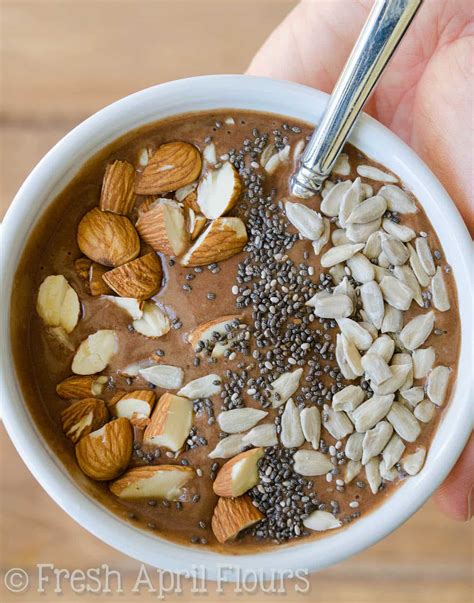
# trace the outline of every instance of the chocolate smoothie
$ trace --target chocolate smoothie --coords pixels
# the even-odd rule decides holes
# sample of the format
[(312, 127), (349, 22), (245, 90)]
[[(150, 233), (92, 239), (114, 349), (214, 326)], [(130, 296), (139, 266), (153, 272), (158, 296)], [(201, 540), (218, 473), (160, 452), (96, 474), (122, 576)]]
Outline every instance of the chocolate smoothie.
[(305, 201), (289, 196), (288, 182), (313, 128), (275, 115), (229, 110), (180, 116), (127, 133), (90, 160), (46, 211), (28, 239), (16, 275), (11, 308), (12, 341), (18, 377), (26, 403), (42, 436), (81, 488), (127, 522), (175, 541), (239, 553), (276, 544), (292, 543), (340, 529), (381, 504), (404, 480), (421, 471), (431, 440), (454, 387), (460, 343), (460, 327), (455, 284), (438, 239), (421, 206), (395, 175), (348, 144), (321, 194)]

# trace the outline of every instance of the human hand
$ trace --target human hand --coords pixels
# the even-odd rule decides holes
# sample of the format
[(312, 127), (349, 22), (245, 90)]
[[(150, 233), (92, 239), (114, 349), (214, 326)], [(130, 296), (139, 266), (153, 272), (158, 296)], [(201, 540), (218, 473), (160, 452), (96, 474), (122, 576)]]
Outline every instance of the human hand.
[[(472, 233), (474, 229), (473, 194), (472, 176), (473, 164), (474, 79), (473, 75), (474, 23), (471, 0), (432, 0), (424, 3), (365, 109), (409, 144), (436, 174), (458, 207)], [(295, 81), (330, 93), (367, 17), (373, 0), (303, 0), (271, 35), (252, 61), (247, 73)], [(474, 473), (474, 438), (472, 435), (463, 454), (435, 497), (439, 507), (451, 517), (465, 521), (471, 517)]]
[[(471, 0), (430, 0), (422, 5), (411, 26), (365, 109), (409, 144), (436, 174), (458, 207), (470, 230), (474, 233), (473, 188), (472, 180), (473, 166), (474, 87), (473, 78), (474, 23)], [(327, 92), (331, 91), (373, 4), (372, 0), (303, 0), (271, 35), (253, 59), (248, 73), (299, 82)]]

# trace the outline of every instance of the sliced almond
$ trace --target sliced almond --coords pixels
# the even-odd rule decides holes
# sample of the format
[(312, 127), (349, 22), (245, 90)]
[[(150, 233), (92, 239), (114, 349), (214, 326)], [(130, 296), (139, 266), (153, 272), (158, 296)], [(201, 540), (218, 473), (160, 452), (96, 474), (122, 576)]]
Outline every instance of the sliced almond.
[(318, 510), (313, 512), (303, 520), (303, 524), (306, 528), (311, 530), (320, 532), (338, 528), (342, 526), (342, 522), (335, 517), (334, 515), (327, 511), (322, 511)]
[(374, 265), (369, 261), (367, 257), (361, 253), (357, 253), (346, 261), (346, 263), (351, 272), (351, 276), (360, 283), (365, 283), (374, 280), (375, 276)]
[(154, 250), (159, 251), (167, 255), (179, 256), (187, 249), (189, 242), (189, 234), (187, 231), (183, 209), (174, 201), (166, 199), (160, 199), (153, 204), (149, 210), (141, 215), (136, 224), (137, 230), (144, 242), (151, 246)]
[(135, 320), (140, 319), (143, 315), (143, 302), (138, 300), (134, 298), (124, 297), (119, 297), (112, 295), (108, 295), (103, 298), (110, 302), (127, 312), (131, 318)]
[(77, 444), (75, 450), (78, 463), (82, 471), (88, 476), (97, 481), (107, 481), (115, 478), (125, 470), (130, 461), (132, 455), (133, 437), (132, 428), (129, 421), (123, 417), (107, 423), (99, 429), (81, 438)]
[(442, 406), (444, 404), (448, 387), (450, 374), (450, 369), (445, 366), (437, 366), (429, 373), (427, 383), (427, 395), (432, 402), (438, 406)]
[(196, 214), (193, 209), (189, 209), (187, 215), (187, 220), (186, 225), (188, 233), (189, 232), (191, 240), (193, 241), (200, 235), (204, 228), (208, 220), (200, 213)]
[(382, 481), (380, 471), (380, 461), (376, 458), (372, 458), (365, 466), (366, 477), (372, 494), (377, 494)]
[(331, 434), (334, 439), (341, 440), (353, 432), (354, 427), (351, 421), (348, 417), (346, 413), (342, 411), (338, 412), (326, 405), (322, 414), (323, 424), (324, 428)]
[(201, 172), (202, 162), (198, 149), (191, 144), (179, 141), (167, 143), (160, 146), (150, 158), (136, 185), (136, 193), (142, 195), (159, 194), (177, 190), (195, 181)]
[(63, 275), (51, 275), (44, 279), (39, 288), (36, 306), (37, 312), (47, 326), (55, 328), (56, 327), (62, 328), (66, 333), (70, 333), (75, 327), (79, 319), (80, 311), (80, 303), (77, 294)]
[(384, 317), (381, 328), (381, 333), (399, 333), (403, 326), (403, 312), (389, 304), (385, 304), (385, 310)]
[(209, 374), (191, 381), (178, 391), (178, 396), (183, 396), (191, 400), (203, 398), (209, 398), (220, 393), (222, 389), (220, 376), (216, 374)]
[(410, 254), (409, 262), (412, 269), (421, 287), (428, 287), (430, 283), (430, 278), (424, 269), (422, 265), (419, 257), (417, 253), (411, 244), (407, 244)]
[(154, 253), (149, 253), (107, 272), (103, 277), (105, 281), (116, 293), (122, 297), (129, 297), (143, 300), (151, 297), (157, 293), (161, 287), (163, 273), (160, 258)]
[(398, 181), (397, 177), (387, 172), (385, 172), (373, 166), (369, 165), (357, 165), (357, 172), (360, 176), (376, 181), (391, 183), (397, 183)]
[(365, 395), (364, 390), (359, 386), (349, 385), (334, 394), (332, 400), (332, 408), (336, 411), (350, 411), (354, 410), (363, 402)]
[(361, 460), (363, 451), (362, 446), (363, 439), (364, 437), (364, 433), (354, 432), (348, 438), (346, 442), (345, 451), (345, 455), (350, 459), (357, 462)]
[(108, 165), (106, 169), (102, 185), (100, 204), (101, 211), (109, 211), (117, 214), (128, 215), (132, 209), (135, 199), (135, 169), (131, 164), (125, 161), (117, 161)]
[(417, 236), (416, 235), (415, 231), (409, 227), (405, 225), (396, 223), (389, 219), (386, 218), (382, 220), (382, 226), (385, 231), (390, 235), (398, 239), (403, 242), (408, 242)]
[(404, 440), (410, 442), (414, 442), (420, 434), (421, 429), (419, 423), (410, 410), (403, 405), (395, 401), (387, 415), (387, 418), (393, 426), (398, 435)]
[(242, 441), (245, 445), (249, 445), (257, 447), (269, 447), (276, 446), (278, 442), (276, 431), (276, 425), (273, 423), (265, 423), (267, 424), (258, 425), (252, 428), (248, 433), (243, 436)]
[(301, 425), (305, 439), (311, 444), (313, 449), (317, 450), (320, 444), (321, 424), (321, 414), (319, 410), (315, 405), (302, 410), (300, 414)]
[(264, 516), (253, 504), (249, 496), (245, 495), (236, 498), (220, 497), (216, 505), (211, 522), (213, 532), (218, 542), (222, 543), (234, 541), (239, 533), (262, 520)]
[(394, 433), (388, 443), (383, 450), (382, 454), (383, 458), (383, 462), (386, 469), (389, 470), (399, 461), (405, 449), (405, 445), (399, 435)]
[(387, 335), (382, 335), (375, 339), (373, 343), (368, 350), (366, 354), (373, 354), (381, 356), (385, 361), (385, 362), (389, 363), (393, 356), (395, 348), (395, 343), (393, 339)]
[(319, 317), (322, 318), (340, 319), (349, 317), (353, 312), (354, 308), (352, 300), (349, 296), (342, 294), (330, 294), (324, 291), (316, 294), (306, 302), (306, 305), (314, 307), (314, 314)]
[(200, 266), (222, 261), (229, 258), (238, 253), (242, 250), (247, 242), (247, 234), (245, 226), (243, 222), (240, 218), (232, 217), (222, 217), (213, 220), (182, 258), (181, 263), (185, 266)]
[(240, 195), (242, 188), (239, 176), (233, 165), (229, 162), (224, 162), (221, 168), (208, 170), (198, 186), (197, 193), (197, 203), (202, 214), (208, 219), (213, 220), (222, 216), (231, 210), (237, 201)]
[(262, 448), (253, 448), (253, 449), (243, 452), (226, 462), (219, 471), (213, 484), (214, 493), (219, 496), (228, 497), (236, 497), (240, 496), (255, 486), (258, 482), (258, 461), (263, 456), (264, 452)]
[(140, 240), (134, 227), (127, 217), (109, 212), (104, 212), (95, 207), (83, 217), (79, 224), (77, 234), (77, 240), (79, 248), (88, 258), (104, 266), (117, 267), (136, 258), (140, 251)]
[(346, 463), (344, 473), (344, 483), (347, 484), (351, 483), (355, 477), (359, 474), (362, 468), (362, 463), (358, 461), (351, 460)]
[(374, 281), (370, 281), (363, 284), (360, 288), (360, 292), (363, 308), (369, 321), (379, 330), (380, 330), (383, 321), (384, 313), (384, 304), (381, 290), (378, 284)]
[[(192, 207), (190, 195), (196, 191), (198, 183), (197, 182), (193, 182), (184, 186), (175, 191), (174, 196), (177, 202), (183, 203), (183, 201), (185, 206)], [(197, 206), (192, 209), (198, 210)]]
[(369, 331), (360, 324), (349, 318), (344, 318), (337, 321), (342, 334), (357, 347), (358, 350), (368, 350), (372, 344), (373, 338)]
[(367, 431), (373, 427), (386, 416), (392, 406), (394, 398), (393, 394), (380, 396), (374, 395), (354, 410), (351, 415), (354, 422), (355, 427), (358, 432), (362, 433)]
[(344, 195), (348, 191), (352, 184), (351, 180), (345, 180), (334, 185), (324, 197), (320, 207), (321, 212), (330, 217), (334, 217), (338, 216)]
[(150, 383), (158, 387), (165, 389), (180, 389), (182, 385), (184, 372), (182, 368), (170, 365), (158, 364), (143, 369), (139, 369), (140, 376)]
[(328, 268), (336, 264), (344, 262), (356, 254), (364, 248), (364, 244), (360, 243), (358, 244), (354, 244), (350, 243), (333, 247), (323, 254), (321, 258), (321, 264), (324, 268)]
[(424, 270), (428, 276), (434, 276), (436, 269), (431, 251), (426, 237), (418, 237), (415, 241), (415, 245), (417, 254), (421, 264)]
[(303, 368), (298, 368), (291, 372), (284, 373), (271, 383), (271, 394), (269, 399), (272, 403), (272, 408), (277, 408), (283, 404), (297, 391), (303, 372)]
[(280, 440), (282, 445), (286, 448), (296, 448), (302, 445), (305, 440), (301, 424), (300, 411), (296, 406), (291, 398), (286, 403), (284, 411), (281, 417), (281, 423)]
[(105, 369), (112, 358), (118, 351), (118, 339), (115, 330), (99, 330), (88, 336), (80, 345), (72, 361), (72, 372), (78, 375), (91, 375), (100, 372)]
[(328, 456), (320, 452), (313, 450), (299, 450), (293, 455), (294, 463), (294, 469), (296, 473), (307, 477), (324, 475), (334, 469), (334, 466), (328, 457)]
[(56, 391), (59, 396), (64, 399), (74, 399), (89, 398), (92, 396), (99, 396), (101, 395), (108, 380), (108, 378), (104, 376), (71, 376), (60, 382), (56, 387)]
[(446, 312), (451, 308), (448, 293), (441, 268), (438, 266), (435, 274), (432, 279), (431, 284), (431, 288), (434, 307), (438, 310), (442, 312)]
[(269, 414), (267, 412), (259, 409), (244, 407), (221, 412), (218, 416), (217, 419), (219, 426), (223, 432), (232, 434), (242, 432), (252, 428), (261, 420)]
[(132, 325), (137, 332), (147, 337), (156, 338), (161, 337), (167, 333), (168, 333), (171, 327), (170, 320), (163, 310), (153, 302), (145, 301), (143, 304), (142, 316), (133, 321)]
[(66, 436), (74, 443), (78, 442), (81, 438), (102, 427), (106, 422), (108, 418), (108, 411), (104, 402), (95, 398), (85, 398), (87, 399), (78, 400), (67, 407), (61, 412), (61, 416), (62, 428)]
[(395, 266), (393, 271), (393, 275), (400, 281), (410, 288), (413, 294), (413, 298), (420, 307), (423, 307), (424, 300), (423, 299), (420, 286), (418, 281), (412, 269), (407, 264), (402, 266)]
[(435, 415), (436, 411), (436, 406), (430, 400), (424, 400), (417, 404), (414, 410), (414, 415), (420, 422), (427, 423), (431, 421)]
[(150, 417), (151, 412), (155, 403), (156, 396), (154, 391), (150, 390), (137, 390), (129, 392), (122, 392), (115, 396), (109, 404), (109, 408), (112, 414), (117, 417), (124, 417), (130, 419), (140, 419)]
[(412, 356), (413, 360), (414, 374), (414, 379), (422, 379), (426, 377), (432, 368), (435, 360), (435, 352), (433, 346), (428, 348), (421, 348), (414, 350)]
[(371, 381), (371, 387), (375, 395), (382, 396), (392, 394), (403, 387), (406, 381), (408, 375), (412, 368), (411, 365), (404, 364), (398, 365), (393, 365), (390, 367), (391, 377), (390, 377), (379, 384)]
[(379, 230), (381, 225), (381, 220), (382, 219), (378, 218), (374, 220), (365, 224), (348, 224), (346, 231), (347, 238), (353, 243), (366, 243), (371, 235)]
[(194, 475), (194, 470), (189, 467), (185, 467), (177, 465), (161, 465), (157, 466), (151, 466), (135, 467), (130, 469), (123, 475), (112, 483), (110, 485), (111, 492), (120, 498), (127, 499), (163, 499), (171, 501), (177, 501), (183, 494), (183, 488)]
[(393, 432), (393, 426), (387, 421), (381, 421), (365, 433), (362, 445), (363, 449), (362, 464), (365, 465), (374, 457), (378, 456), (389, 442)]
[(163, 447), (175, 452), (181, 449), (187, 438), (192, 425), (193, 415), (193, 406), (191, 401), (185, 398), (165, 393), (160, 398), (152, 414), (150, 423), (146, 428), (144, 433), (143, 440), (144, 445), (150, 445)]
[(386, 200), (381, 195), (376, 195), (369, 198), (362, 202), (353, 209), (347, 220), (347, 224), (356, 223), (360, 223), (365, 224), (383, 216), (386, 210), (387, 206)]
[(324, 229), (324, 224), (322, 216), (317, 212), (301, 203), (296, 203), (287, 201), (285, 204), (285, 210), (287, 218), (298, 231), (301, 236), (312, 241), (315, 241), (319, 239), (323, 233)]
[(409, 213), (408, 214), (416, 213), (417, 209), (415, 203), (408, 193), (403, 190), (398, 186), (387, 184), (389, 185), (382, 186), (378, 192), (378, 194), (383, 196), (386, 199), (388, 210), (403, 214)]
[(243, 441), (243, 435), (239, 433), (240, 434), (233, 434), (219, 440), (216, 445), (214, 449), (210, 452), (208, 456), (212, 459), (219, 458), (231, 458), (235, 456), (243, 450), (247, 446)]
[(426, 449), (423, 447), (418, 447), (415, 452), (407, 455), (402, 459), (401, 463), (403, 470), (411, 476), (417, 475), (423, 466), (425, 460), (426, 454)]
[(380, 355), (372, 354), (367, 354), (362, 357), (361, 363), (366, 375), (366, 378), (377, 385), (392, 377), (392, 373), (388, 364)]
[(320, 237), (316, 240), (312, 241), (312, 245), (315, 255), (319, 255), (322, 250), (326, 245), (329, 241), (330, 237), (331, 229), (330, 221), (326, 218), (323, 218), (323, 223), (324, 225), (323, 232)]
[(198, 346), (199, 342), (207, 343), (212, 340), (214, 334), (221, 336), (228, 333), (234, 323), (238, 323), (241, 318), (241, 315), (234, 314), (236, 315), (228, 315), (216, 318), (202, 323), (192, 330), (188, 335), (188, 340), (195, 351)]
[(432, 311), (427, 313), (416, 316), (407, 323), (400, 333), (400, 340), (404, 347), (410, 350), (415, 350), (423, 344), (428, 338), (433, 330), (435, 319), (434, 313)]

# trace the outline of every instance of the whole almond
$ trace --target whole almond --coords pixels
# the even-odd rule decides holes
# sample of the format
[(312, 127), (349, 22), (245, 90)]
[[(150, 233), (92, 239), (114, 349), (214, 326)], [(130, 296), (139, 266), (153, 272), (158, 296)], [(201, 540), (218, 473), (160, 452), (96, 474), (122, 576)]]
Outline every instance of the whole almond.
[(179, 256), (184, 252), (188, 245), (189, 241), (189, 234), (186, 229), (184, 214), (183, 210), (176, 202), (169, 200), (159, 200), (144, 213), (140, 215), (136, 225), (137, 230), (144, 242), (151, 246), (154, 250), (159, 251), (167, 255)]
[(85, 215), (79, 224), (77, 234), (77, 240), (80, 250), (90, 259), (105, 266), (117, 267), (136, 258), (140, 251), (140, 240), (134, 227), (127, 217), (108, 212), (104, 212), (95, 207)]
[(117, 214), (128, 215), (132, 209), (135, 199), (135, 169), (131, 164), (125, 161), (117, 161), (108, 165), (106, 169), (103, 181), (100, 202), (100, 209), (104, 211), (109, 211)]
[(152, 156), (137, 183), (136, 188), (137, 194), (144, 195), (165, 193), (176, 190), (196, 180), (201, 172), (202, 163), (201, 156), (197, 148), (190, 144), (185, 142), (172, 142), (161, 145)]
[(87, 375), (73, 375), (60, 382), (56, 387), (56, 391), (59, 396), (64, 399), (73, 399), (88, 398), (92, 396), (100, 396), (108, 380), (107, 376)]
[(118, 477), (126, 468), (131, 458), (133, 443), (133, 432), (129, 420), (125, 418), (119, 418), (106, 424), (101, 428), (80, 439), (76, 446), (76, 457), (81, 470), (88, 476), (98, 481), (106, 481)]
[(253, 525), (263, 519), (264, 515), (252, 504), (252, 501), (248, 495), (244, 495), (236, 498), (220, 497), (214, 510), (211, 523), (213, 532), (218, 542), (222, 543), (234, 540), (241, 531)]
[(229, 258), (241, 251), (247, 242), (247, 232), (244, 224), (240, 218), (232, 217), (224, 217), (213, 220), (210, 224), (198, 238), (193, 245), (182, 258), (181, 263), (185, 266), (196, 266), (207, 265), (214, 262), (219, 262)]
[(78, 400), (66, 408), (61, 413), (62, 429), (67, 437), (74, 443), (78, 442), (81, 438), (102, 427), (106, 422), (108, 418), (108, 411), (105, 403), (101, 400), (94, 398), (87, 398), (82, 400)]
[(141, 300), (150, 298), (160, 290), (162, 279), (162, 268), (160, 258), (153, 252), (152, 252), (107, 272), (103, 276), (105, 283), (119, 295), (122, 297), (129, 297)]

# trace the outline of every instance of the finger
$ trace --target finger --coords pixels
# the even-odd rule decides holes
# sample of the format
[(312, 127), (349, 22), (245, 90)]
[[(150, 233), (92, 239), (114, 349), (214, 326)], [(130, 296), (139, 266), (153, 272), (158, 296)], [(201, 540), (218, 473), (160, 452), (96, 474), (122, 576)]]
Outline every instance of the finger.
[(474, 463), (474, 434), (472, 434), (462, 454), (455, 466), (445, 481), (435, 494), (435, 500), (440, 510), (451, 518), (462, 521), (468, 520), (472, 517), (473, 509)]
[(295, 81), (330, 92), (347, 58), (365, 20), (372, 1), (368, 0), (358, 2), (343, 0), (333, 0), (329, 2), (314, 0), (308, 0), (300, 3), (274, 31), (256, 54), (248, 70), (251, 74)]

